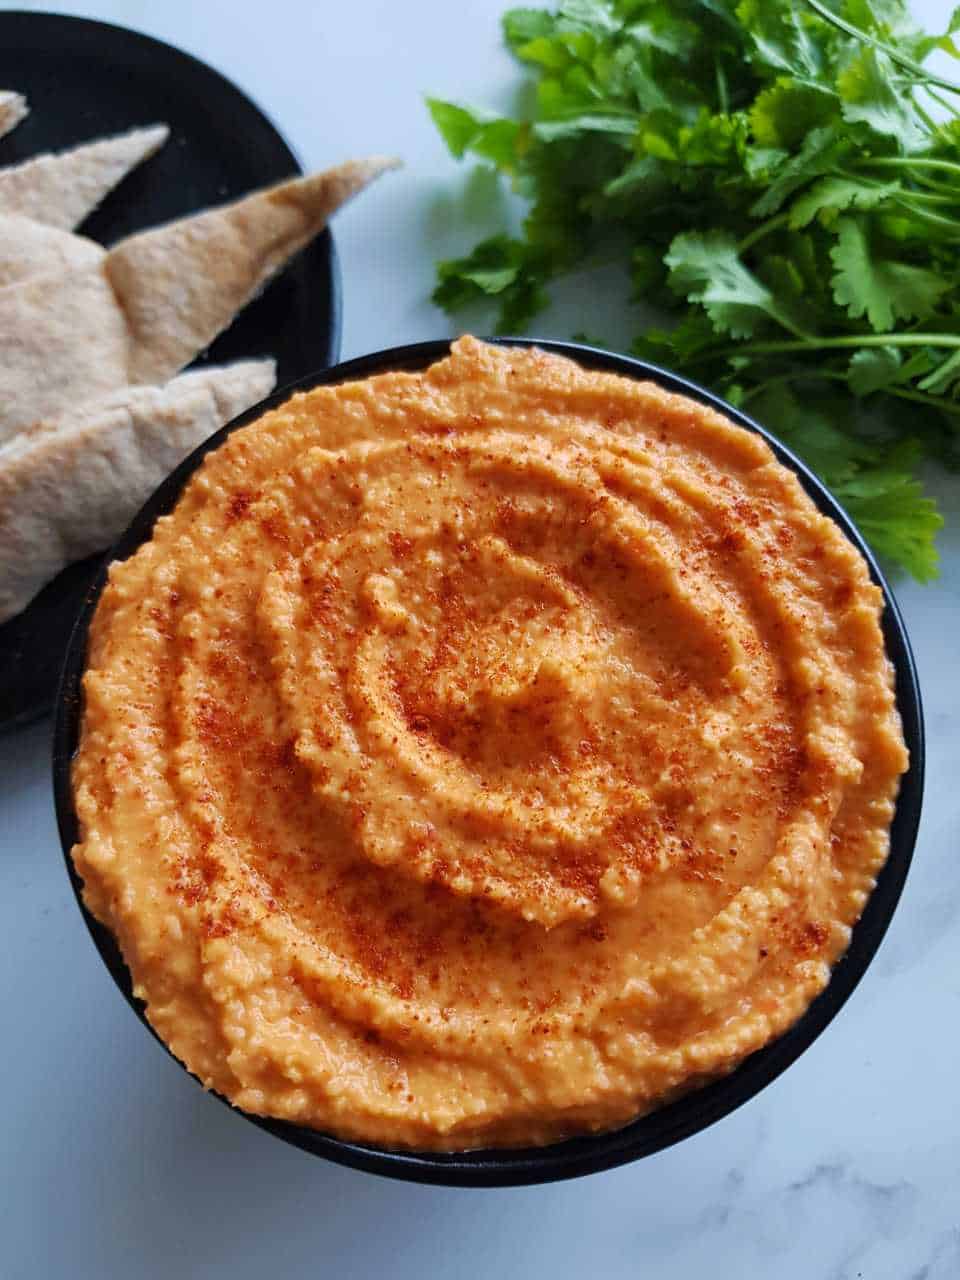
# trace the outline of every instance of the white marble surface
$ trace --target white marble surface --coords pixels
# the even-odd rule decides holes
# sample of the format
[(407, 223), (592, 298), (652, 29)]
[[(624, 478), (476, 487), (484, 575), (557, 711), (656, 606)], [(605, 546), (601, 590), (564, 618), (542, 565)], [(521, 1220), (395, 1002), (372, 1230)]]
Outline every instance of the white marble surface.
[[(956, 678), (960, 606), (960, 483), (941, 484), (953, 524), (944, 539), (944, 578), (935, 589), (901, 584), (899, 594), (915, 645), (927, 706), (929, 769), (925, 813), (913, 871), (886, 942), (850, 1004), (807, 1054), (753, 1102), (703, 1134), (640, 1164), (572, 1183), (520, 1190), (462, 1191), (406, 1186), (337, 1168), (284, 1146), (207, 1098), (152, 1042), (118, 995), (87, 937), (64, 872), (50, 798), (47, 722), (0, 741), (0, 1098), (0, 1275), (7, 1280), (206, 1276), (471, 1277), (618, 1277), (775, 1276), (784, 1280), (954, 1280), (960, 1272), (960, 1121), (956, 1084), (960, 1059), (960, 790), (960, 683)], [(124, 23), (181, 45), (222, 69), (261, 102), (311, 167), (370, 150), (397, 151), (408, 165), (345, 212), (336, 228), (346, 287), (344, 355), (449, 332), (445, 318), (428, 303), (431, 258), (466, 246), (483, 226), (480, 213), (466, 226), (457, 202), (463, 181), (432, 132), (420, 95), (431, 92), (500, 107), (510, 102), (517, 75), (498, 43), (499, 0), (352, 0), (348, 4), (285, 0), (100, 0), (63, 9)], [(613, 281), (608, 292), (594, 290), (584, 313), (567, 301), (540, 330), (564, 337), (577, 327), (616, 336), (622, 329)], [(946, 0), (916, 5), (930, 22), (946, 19)], [(475, 209), (492, 205), (490, 184), (479, 183)]]

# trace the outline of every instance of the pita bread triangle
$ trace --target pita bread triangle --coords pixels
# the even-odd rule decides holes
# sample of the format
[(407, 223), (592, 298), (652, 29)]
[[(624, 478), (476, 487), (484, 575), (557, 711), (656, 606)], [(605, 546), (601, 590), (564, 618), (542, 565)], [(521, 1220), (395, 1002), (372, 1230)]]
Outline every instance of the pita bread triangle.
[(170, 135), (166, 125), (155, 125), (78, 146), (62, 152), (39, 155), (18, 165), (0, 169), (0, 213), (17, 214), (70, 231), (86, 219), (110, 192), (129, 172), (159, 149)]
[(130, 387), (49, 421), (38, 423), (0, 448), (0, 624), (22, 610), (39, 590), (66, 565), (111, 545), (157, 486), (181, 460), (222, 425), (269, 394), (275, 383), (275, 361), (262, 359), (184, 373), (162, 387)]
[(318, 234), (334, 211), (397, 162), (376, 157), (347, 163), (318, 174), (285, 182), (235, 202), (134, 236), (118, 244), (107, 256), (105, 270), (126, 318), (131, 338), (129, 373), (132, 382), (152, 382), (165, 379), (205, 348), (288, 260)]
[(16, 92), (0, 90), (0, 137), (11, 131), (28, 113), (29, 109), (25, 98)]
[(93, 240), (17, 215), (0, 213), (0, 288), (26, 280), (39, 275), (61, 273), (102, 262), (107, 252)]
[(39, 418), (54, 416), (129, 384), (163, 384), (204, 349), (285, 263), (322, 229), (332, 212), (396, 161), (375, 158), (347, 163), (311, 177), (294, 179), (232, 203), (134, 236), (117, 244), (99, 264), (62, 274), (39, 276), (0, 290), (0, 330), (5, 356), (0, 362), (0, 443)]

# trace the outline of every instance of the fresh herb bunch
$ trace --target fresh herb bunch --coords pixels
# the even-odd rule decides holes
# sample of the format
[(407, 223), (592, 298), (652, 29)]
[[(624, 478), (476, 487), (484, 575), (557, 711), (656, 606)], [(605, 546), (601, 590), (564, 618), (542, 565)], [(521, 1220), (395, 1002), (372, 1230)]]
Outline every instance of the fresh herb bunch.
[(601, 247), (625, 245), (637, 299), (676, 313), (673, 327), (648, 331), (634, 341), (634, 353), (687, 373), (743, 406), (804, 457), (845, 505), (877, 552), (923, 581), (937, 576), (936, 533), (943, 521), (915, 474), (925, 456), (960, 468), (960, 118), (950, 96), (960, 89), (922, 67), (934, 48), (960, 58), (952, 36), (960, 27), (960, 8), (941, 37), (922, 33), (898, 0), (740, 0), (566, 0), (556, 12), (514, 8), (502, 21), (507, 45), (537, 78), (534, 119), (497, 118), (453, 103), (429, 99), (432, 116), (455, 157), (473, 154), (508, 176), (529, 205), (521, 239), (500, 234), (482, 242), (465, 258), (439, 263), (435, 301), (451, 310), (487, 297), (499, 303), (499, 332), (521, 332), (546, 302), (549, 281), (591, 261)]

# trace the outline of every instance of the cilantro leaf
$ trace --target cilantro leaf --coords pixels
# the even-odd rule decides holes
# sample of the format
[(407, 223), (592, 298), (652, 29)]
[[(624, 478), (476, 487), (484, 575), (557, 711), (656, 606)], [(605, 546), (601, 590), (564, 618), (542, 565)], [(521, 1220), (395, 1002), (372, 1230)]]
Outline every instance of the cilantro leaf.
[(906, 568), (919, 582), (929, 582), (938, 576), (938, 556), (934, 539), (944, 523), (933, 499), (924, 496), (921, 483), (913, 473), (920, 451), (918, 445), (907, 441), (889, 456), (886, 462), (836, 485), (834, 492), (879, 555)]
[(438, 282), (432, 294), (433, 302), (446, 309), (452, 310), (494, 297), (500, 304), (498, 331), (504, 333), (519, 332), (547, 302), (541, 279), (545, 265), (540, 256), (530, 251), (523, 242), (504, 236), (496, 236), (480, 243), (467, 257), (438, 263)]
[(742, 0), (736, 10), (736, 15), (748, 33), (752, 61), (777, 73), (785, 72), (800, 79), (815, 82), (822, 78), (828, 58), (823, 36), (818, 29), (803, 21), (796, 5), (786, 4), (772, 4), (767, 0)]
[(801, 254), (768, 252), (759, 259), (755, 273), (777, 300), (778, 308), (785, 320), (779, 316), (772, 317), (798, 332), (809, 332), (814, 330), (817, 324), (820, 299), (817, 290), (811, 290), (805, 274), (806, 265)]
[(842, 423), (849, 427), (850, 409), (833, 399), (821, 397), (814, 407), (808, 400), (804, 404), (790, 385), (774, 383), (752, 397), (747, 407), (751, 415), (770, 430), (789, 448), (800, 455), (815, 472), (835, 489), (855, 477), (862, 466), (876, 460), (869, 446), (835, 424)]
[(638, 119), (625, 113), (613, 112), (606, 113), (596, 112), (585, 112), (533, 124), (533, 132), (536, 137), (545, 141), (551, 141), (584, 133), (606, 133), (629, 139), (637, 132)]
[(581, 26), (588, 31), (609, 34), (618, 30), (623, 25), (617, 13), (617, 7), (608, 0), (562, 0), (559, 10), (561, 17), (572, 24)]
[(524, 131), (522, 126), (511, 120), (485, 116), (471, 109), (438, 99), (427, 98), (427, 106), (432, 118), (452, 154), (459, 159), (468, 151), (493, 162), (501, 168), (510, 169), (515, 161), (519, 138)]
[[(883, 444), (871, 444), (850, 432), (850, 409), (835, 396), (804, 404), (790, 389), (778, 385), (753, 400), (748, 407), (752, 415), (774, 432), (826, 482), (875, 550), (884, 558), (907, 569), (919, 581), (928, 582), (937, 576), (936, 534), (944, 524), (933, 500), (923, 495), (922, 486), (915, 474), (921, 451), (917, 442), (907, 440), (891, 452)], [(839, 430), (835, 422), (846, 423), (847, 430)]]
[(822, 87), (803, 84), (789, 77), (779, 77), (775, 82), (758, 94), (749, 111), (749, 120), (754, 139), (759, 146), (784, 149), (799, 146), (811, 130), (828, 124), (838, 116), (835, 96)]
[(808, 134), (796, 155), (786, 160), (775, 169), (773, 178), (766, 192), (750, 208), (749, 213), (755, 217), (765, 217), (775, 213), (791, 194), (812, 179), (828, 173), (839, 163), (850, 144), (836, 125), (831, 124), (814, 129)]
[(838, 239), (830, 255), (836, 269), (832, 279), (834, 297), (838, 305), (846, 308), (847, 314), (855, 319), (865, 315), (876, 332), (884, 332), (890, 328), (896, 317), (902, 319), (924, 318), (933, 313), (938, 298), (952, 287), (950, 282), (934, 271), (899, 262), (877, 258), (873, 255), (863, 221), (854, 217), (843, 217), (837, 223)]
[(854, 56), (837, 77), (837, 88), (842, 100), (842, 112), (845, 119), (852, 123), (862, 122), (870, 127), (875, 133), (895, 139), (903, 151), (922, 147), (927, 139), (927, 131), (920, 121), (912, 104), (910, 91), (897, 86), (894, 80), (890, 60), (874, 48), (866, 47)]
[(544, 9), (524, 8), (514, 8), (505, 14), (502, 23), (505, 42), (518, 57), (522, 47), (539, 38), (547, 38), (553, 33), (556, 23), (555, 17)]
[(687, 58), (696, 48), (699, 35), (697, 25), (686, 17), (677, 17), (667, 10), (644, 12), (643, 17), (629, 23), (627, 30), (634, 40), (644, 45), (681, 58)]
[(896, 383), (900, 376), (902, 368), (902, 360), (899, 350), (894, 347), (879, 347), (857, 350), (850, 360), (848, 380), (851, 388), (855, 394), (861, 397)]
[(690, 358), (698, 355), (715, 344), (716, 336), (711, 320), (701, 310), (690, 310), (673, 329), (668, 331), (654, 328), (635, 338), (631, 346), (631, 352), (639, 358), (658, 363), (681, 365)]
[(690, 302), (702, 305), (717, 331), (738, 338), (753, 336), (763, 320), (772, 320), (793, 332), (797, 331), (799, 318), (743, 265), (738, 255), (736, 241), (726, 232), (714, 231), (705, 233), (687, 232), (675, 237), (664, 260), (670, 269), (669, 282), (674, 291), (686, 297)]
[(881, 205), (903, 189), (899, 181), (885, 183), (854, 176), (832, 175), (819, 180), (793, 201), (789, 213), (789, 225), (794, 229), (802, 228), (818, 216), (824, 221), (832, 219), (838, 212), (853, 207), (865, 210)]
[(935, 369), (920, 381), (918, 385), (920, 390), (927, 393), (946, 394), (954, 391), (960, 378), (960, 351), (956, 351), (937, 365)]

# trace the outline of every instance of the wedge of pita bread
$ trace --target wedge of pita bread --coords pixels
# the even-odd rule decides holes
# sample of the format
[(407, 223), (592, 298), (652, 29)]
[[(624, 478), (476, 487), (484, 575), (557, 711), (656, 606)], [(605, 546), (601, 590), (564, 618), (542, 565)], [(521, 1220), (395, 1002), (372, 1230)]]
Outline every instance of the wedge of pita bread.
[(14, 129), (28, 113), (29, 109), (25, 98), (16, 92), (8, 91), (0, 91), (0, 137)]
[(316, 236), (337, 209), (386, 170), (396, 166), (396, 160), (376, 157), (347, 163), (310, 177), (288, 181), (230, 204), (134, 236), (118, 244), (109, 254), (104, 267), (126, 317), (131, 339), (129, 374), (131, 382), (164, 381), (206, 347), (289, 260)]
[(0, 329), (4, 354), (0, 362), (0, 443), (37, 419), (54, 416), (130, 384), (160, 385), (202, 352), (288, 260), (322, 229), (332, 212), (396, 161), (377, 158), (345, 164), (311, 177), (292, 180), (228, 205), (132, 237), (116, 245), (99, 265), (32, 279), (0, 290)]
[(170, 130), (164, 125), (155, 125), (78, 146), (67, 151), (40, 155), (18, 165), (0, 169), (0, 212), (22, 215), (69, 231), (80, 224), (130, 171), (157, 151), (167, 140)]
[(186, 373), (162, 387), (129, 388), (78, 411), (35, 426), (0, 448), (0, 624), (21, 611), (41, 588), (69, 563), (109, 547), (158, 485), (183, 458), (222, 425), (270, 393), (275, 383), (275, 362), (266, 358)]
[(61, 273), (101, 263), (107, 252), (98, 244), (88, 238), (17, 215), (0, 215), (0, 288), (40, 275)]
[(63, 274), (43, 275), (0, 289), (0, 334), (3, 340), (0, 361), (0, 444), (32, 423), (83, 405), (128, 385), (129, 337), (125, 319), (105, 275), (102, 262)]

